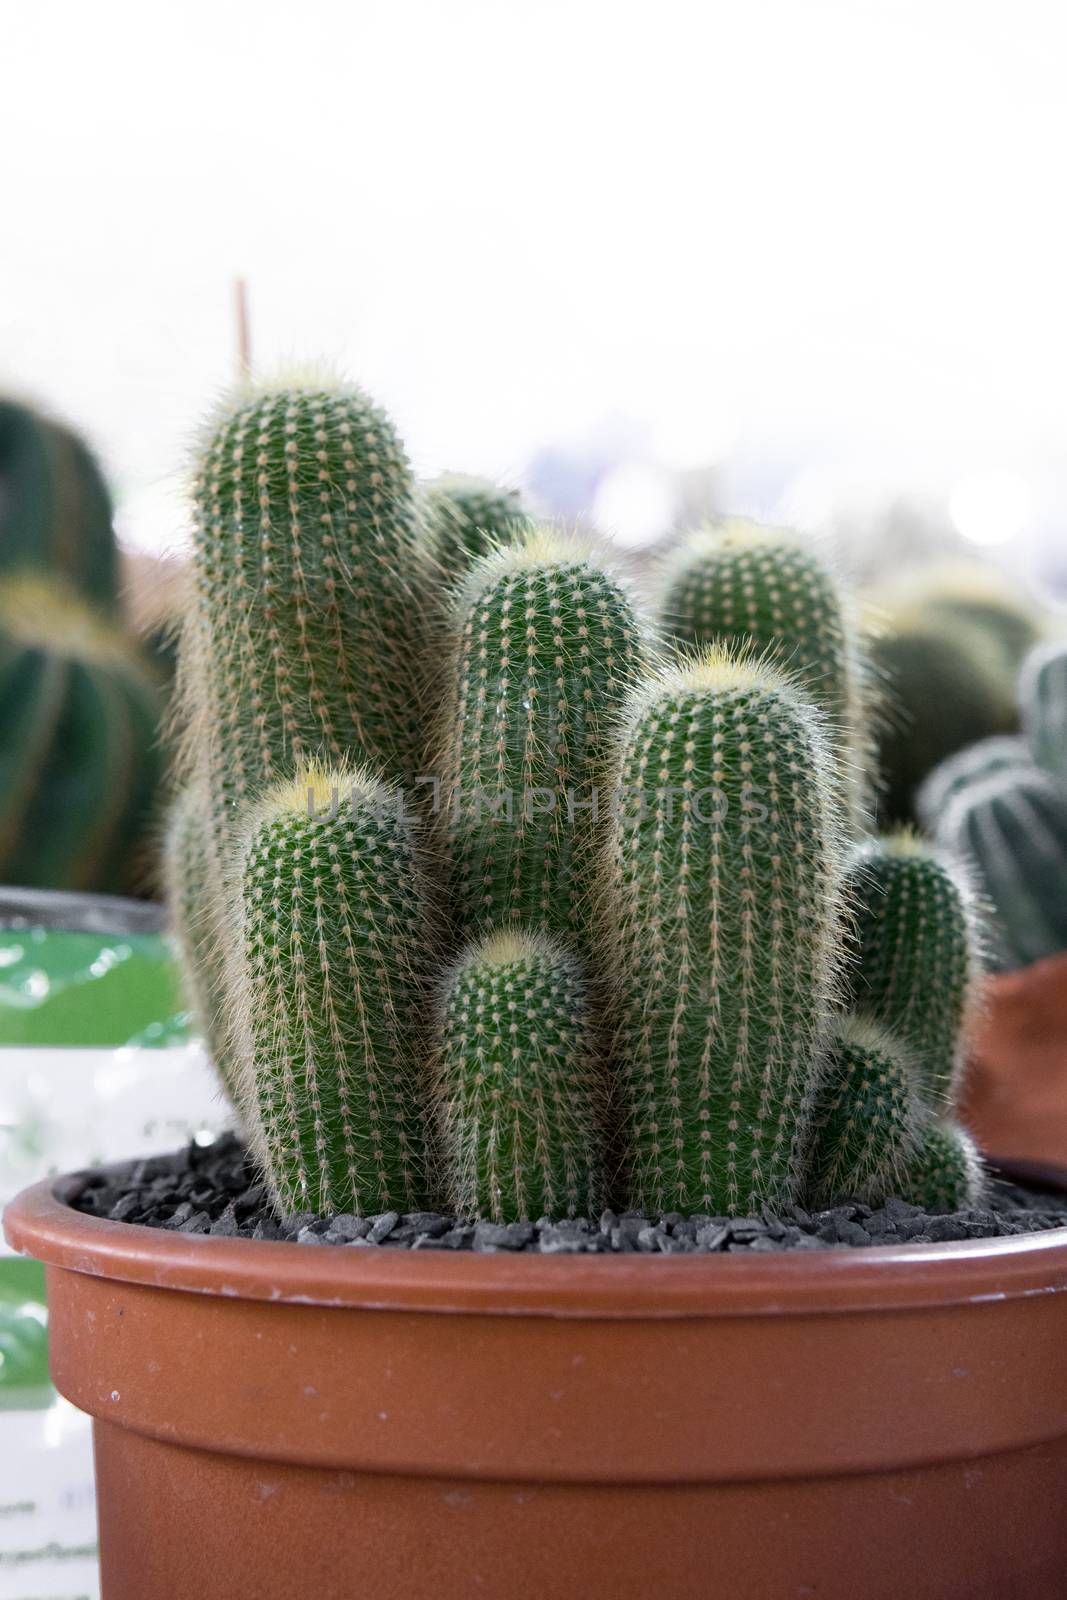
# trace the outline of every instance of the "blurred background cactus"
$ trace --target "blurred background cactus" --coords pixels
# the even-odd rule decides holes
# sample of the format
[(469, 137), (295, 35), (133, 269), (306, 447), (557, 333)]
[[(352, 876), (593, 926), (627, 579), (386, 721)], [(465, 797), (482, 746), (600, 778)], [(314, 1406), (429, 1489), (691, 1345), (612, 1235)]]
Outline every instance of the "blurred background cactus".
[(1037, 646), (1024, 661), (1018, 682), (1023, 738), (980, 743), (943, 764), (931, 774), (919, 795), (923, 817), (934, 838), (972, 862), (977, 884), (991, 909), (990, 961), (1000, 969), (1016, 969), (1067, 950), (1067, 702), (1067, 644), (1053, 641)]
[(735, 523), (688, 538), (672, 562), (660, 638), (626, 583), (572, 533), (530, 524), (508, 498), (465, 488), (464, 524), (439, 484), (418, 510), (405, 454), (387, 418), (360, 391), (309, 384), (243, 390), (209, 425), (196, 466), (194, 576), (182, 629), (180, 672), (186, 787), (172, 811), (168, 848), (170, 895), (194, 1002), (281, 1211), (408, 1210), (436, 1203), (493, 1223), (594, 1213), (604, 1200), (649, 1211), (751, 1212), (840, 1194), (960, 1208), (977, 1198), (983, 1178), (972, 1144), (954, 1121), (977, 962), (969, 890), (952, 865), (910, 837), (860, 840), (871, 736), (867, 670), (850, 603), (824, 563), (797, 536)]
[(446, 474), (424, 487), (422, 495), (424, 534), (432, 561), (445, 582), (460, 579), (475, 560), (496, 548), (510, 544), (532, 525), (517, 491), (500, 488), (484, 479), (456, 474)]

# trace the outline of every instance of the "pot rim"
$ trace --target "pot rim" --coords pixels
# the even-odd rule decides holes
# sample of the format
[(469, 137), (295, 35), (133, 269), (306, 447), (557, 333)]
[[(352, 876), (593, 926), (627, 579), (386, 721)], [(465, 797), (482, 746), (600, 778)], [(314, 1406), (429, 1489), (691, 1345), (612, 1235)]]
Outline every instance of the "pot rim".
[(722, 1256), (542, 1255), (313, 1247), (293, 1243), (183, 1234), (88, 1216), (68, 1203), (86, 1174), (74, 1173), (36, 1183), (16, 1197), (4, 1210), (4, 1230), (11, 1247), (52, 1267), (126, 1283), (233, 1299), (323, 1307), (412, 1312), (655, 1320), (886, 1311), (1010, 1300), (1067, 1292), (1067, 1226), (1005, 1238), (802, 1253), (785, 1251)]

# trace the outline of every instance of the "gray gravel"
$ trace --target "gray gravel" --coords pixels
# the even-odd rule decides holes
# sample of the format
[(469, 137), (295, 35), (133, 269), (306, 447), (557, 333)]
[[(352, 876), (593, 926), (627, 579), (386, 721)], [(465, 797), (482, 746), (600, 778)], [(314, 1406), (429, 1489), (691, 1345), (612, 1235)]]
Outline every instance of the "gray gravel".
[(1067, 1197), (1030, 1190), (995, 1179), (983, 1207), (956, 1213), (930, 1213), (894, 1198), (878, 1209), (844, 1198), (827, 1209), (811, 1212), (797, 1205), (778, 1215), (733, 1218), (672, 1213), (652, 1217), (606, 1210), (596, 1219), (518, 1221), (505, 1225), (465, 1220), (425, 1211), (368, 1216), (298, 1214), (281, 1220), (272, 1213), (266, 1191), (240, 1143), (230, 1134), (203, 1148), (194, 1144), (174, 1154), (133, 1163), (112, 1175), (90, 1172), (74, 1204), (88, 1214), (191, 1234), (287, 1241), (309, 1246), (555, 1254), (618, 1253), (673, 1255), (834, 1249), (1000, 1237), (1067, 1225)]

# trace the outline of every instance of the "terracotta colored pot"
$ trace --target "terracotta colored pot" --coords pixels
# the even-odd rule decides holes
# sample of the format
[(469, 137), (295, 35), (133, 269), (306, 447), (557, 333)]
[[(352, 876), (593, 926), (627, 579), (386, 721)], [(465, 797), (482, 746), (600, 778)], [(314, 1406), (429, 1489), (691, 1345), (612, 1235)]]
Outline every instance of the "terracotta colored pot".
[(961, 1114), (982, 1147), (1007, 1158), (1067, 1165), (1067, 957), (1066, 953), (988, 980), (988, 1011), (971, 1058)]
[(94, 1416), (105, 1600), (412, 1600), (599, 1600), (957, 1600), (1062, 1600), (1067, 1556), (1067, 1229), (1010, 1241), (726, 1258), (520, 1257), (324, 1248), (184, 1236), (84, 1217), (63, 1203), (76, 1178), (27, 1190), (6, 1213), (8, 1239), (47, 1262), (54, 1381), (68, 1398)]

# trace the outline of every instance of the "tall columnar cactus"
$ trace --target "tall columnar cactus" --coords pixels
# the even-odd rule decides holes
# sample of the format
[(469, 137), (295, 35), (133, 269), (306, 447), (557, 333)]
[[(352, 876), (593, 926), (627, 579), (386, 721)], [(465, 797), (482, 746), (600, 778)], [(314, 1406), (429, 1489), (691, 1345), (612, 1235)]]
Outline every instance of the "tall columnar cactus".
[(994, 908), (991, 952), (998, 965), (1008, 968), (1021, 967), (1067, 948), (1067, 790), (1037, 766), (997, 773), (957, 794), (937, 822), (936, 841), (973, 864), (977, 886)]
[(563, 538), (539, 529), (514, 546), (483, 558), (471, 572), (459, 601), (453, 691), (447, 713), (443, 815), (452, 865), (457, 914), (471, 933), (515, 922), (563, 936), (580, 936), (587, 924), (598, 816), (608, 802), (605, 781), (608, 732), (646, 657), (639, 622), (626, 591)]
[(423, 496), (424, 535), (433, 564), (446, 581), (456, 581), (467, 572), (474, 561), (498, 547), (513, 543), (532, 526), (517, 491), (503, 489), (483, 479), (448, 474), (426, 486)]
[(867, 802), (863, 779), (869, 748), (866, 681), (856, 626), (843, 590), (811, 544), (784, 530), (735, 519), (690, 535), (668, 561), (662, 584), (662, 628), (686, 648), (714, 645), (750, 652), (791, 673), (826, 715), (845, 775), (849, 803), (859, 816)]
[(15, 402), (0, 400), (0, 574), (31, 572), (68, 584), (75, 592), (110, 614), (118, 609), (120, 578), (110, 496), (97, 462), (82, 439), (68, 429)]
[(920, 823), (931, 833), (935, 831), (940, 817), (957, 795), (975, 783), (1002, 772), (1032, 767), (1033, 757), (1027, 739), (1017, 735), (998, 735), (979, 740), (943, 760), (924, 780), (915, 794), (915, 812)]
[(913, 1052), (930, 1102), (946, 1109), (951, 1103), (978, 977), (972, 896), (963, 872), (906, 830), (882, 839), (868, 841), (852, 854), (845, 877), (845, 893), (855, 917), (855, 957), (848, 974), (852, 1005), (892, 1032)]
[(149, 872), (152, 832), (161, 774), (159, 743), (160, 698), (155, 681), (129, 639), (66, 589), (29, 575), (0, 583), (0, 882), (38, 887), (123, 892), (143, 889)]
[(841, 1018), (833, 1026), (827, 1063), (814, 1105), (810, 1147), (806, 1156), (807, 1190), (814, 1203), (829, 1204), (835, 1196), (846, 1196), (877, 1205), (900, 1192), (917, 1146), (923, 1111), (918, 1091), (918, 1063), (906, 1044), (886, 1029), (860, 1015)]
[(417, 1208), (428, 1200), (426, 1122), (429, 1112), (429, 1081), (424, 1069), (423, 972), (435, 933), (416, 840), (396, 788), (377, 782), (367, 771), (308, 767), (289, 783), (270, 789), (245, 817), (237, 849), (232, 918), (238, 953), (228, 983), (235, 1049), (242, 1075), (241, 1105), (277, 1202), (284, 1211), (363, 1212)]
[(208, 770), (220, 836), (231, 830), (234, 807), (308, 758), (339, 761), (349, 753), (374, 763), (388, 779), (411, 778), (420, 764), (423, 738), (417, 677), (431, 598), (418, 559), (413, 478), (405, 454), (388, 418), (357, 389), (322, 387), (267, 388), (240, 395), (214, 418), (201, 453), (195, 486), (195, 601), (183, 646), (192, 767)]
[(626, 1100), (633, 1202), (645, 1208), (739, 1212), (787, 1203), (793, 1196), (841, 950), (836, 889), (838, 820), (829, 750), (818, 714), (791, 682), (771, 669), (710, 651), (681, 668), (667, 671), (634, 694), (627, 709), (616, 775), (621, 797), (609, 839), (602, 906), (604, 934), (613, 944), (617, 1013), (615, 1056)]
[(219, 869), (214, 846), (209, 797), (202, 783), (190, 782), (176, 796), (169, 807), (163, 856), (164, 886), (187, 997), (196, 1027), (203, 1035), (222, 1083), (232, 1102), (239, 1096), (239, 1078), (227, 1032), (225, 975), (229, 942), (217, 877)]
[(588, 988), (572, 955), (543, 936), (507, 930), (469, 946), (442, 987), (439, 1024), (438, 1092), (442, 1110), (442, 1143), (450, 1204), (458, 1214), (502, 1222), (547, 1216), (595, 1215), (604, 1199), (604, 1085)]
[(1034, 760), (1061, 781), (1067, 781), (1067, 643), (1057, 641), (1038, 648), (1027, 657), (1020, 678), (1019, 694), (1024, 732)]

